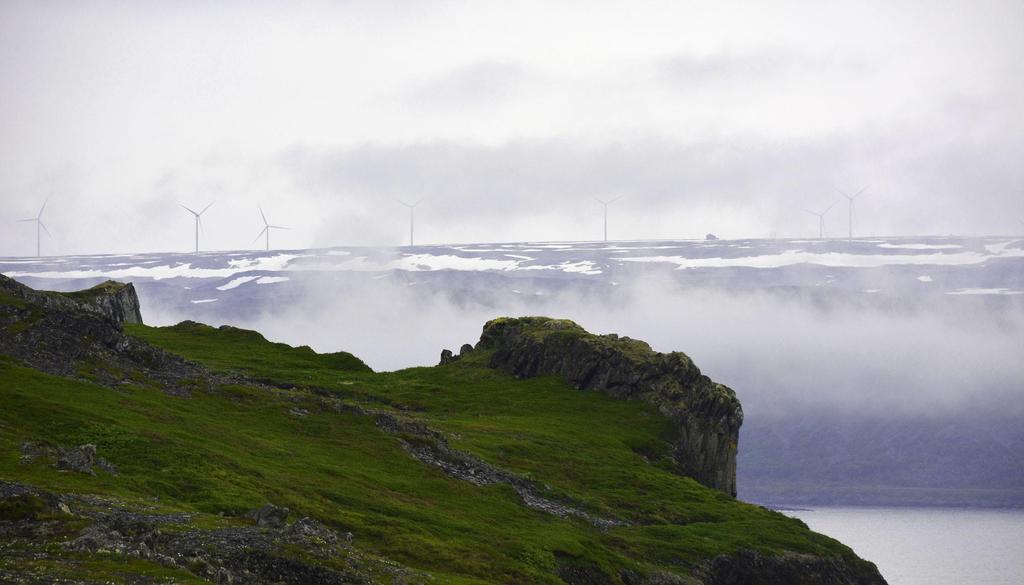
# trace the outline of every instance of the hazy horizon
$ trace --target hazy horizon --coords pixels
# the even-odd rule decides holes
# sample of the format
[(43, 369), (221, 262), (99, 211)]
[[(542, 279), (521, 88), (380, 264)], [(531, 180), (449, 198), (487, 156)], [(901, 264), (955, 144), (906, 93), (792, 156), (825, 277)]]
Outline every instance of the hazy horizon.
[(698, 4), (663, 2), (531, 3), (307, 2), (298, 6), (202, 4), (13, 1), (0, 4), (0, 125), (0, 257), (34, 254), (34, 226), (14, 221), (35, 216), (47, 196), (45, 255), (191, 250), (193, 218), (177, 204), (199, 207), (218, 201), (204, 217), (203, 250), (245, 249), (262, 227), (256, 207), (262, 205), (270, 222), (294, 229), (274, 233), (272, 246), (283, 249), (354, 245), (390, 246), (407, 243), (407, 211), (394, 200), (426, 198), (417, 211), (418, 242), (582, 241), (601, 237), (601, 207), (592, 198), (624, 197), (610, 207), (609, 238), (619, 240), (816, 236), (818, 220), (806, 213), (839, 202), (826, 218), (826, 235), (847, 234), (847, 207), (839, 192), (870, 187), (857, 202), (855, 235), (952, 234), (975, 236), (1022, 232), (1024, 223), (1024, 81), (1019, 74), (1024, 6), (1009, 0), (937, 7), (929, 3), (835, 3), (811, 7), (797, 2)]

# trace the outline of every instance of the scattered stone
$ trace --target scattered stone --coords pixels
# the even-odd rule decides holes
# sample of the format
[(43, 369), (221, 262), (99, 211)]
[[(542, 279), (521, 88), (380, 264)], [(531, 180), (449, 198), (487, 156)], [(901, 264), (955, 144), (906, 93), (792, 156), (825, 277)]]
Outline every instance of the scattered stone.
[(96, 462), (96, 466), (112, 475), (116, 476), (118, 475), (118, 471), (115, 465), (110, 462), (102, 457), (97, 457)]
[(269, 503), (262, 507), (251, 511), (245, 515), (246, 517), (254, 520), (257, 526), (273, 528), (283, 528), (290, 511), (285, 507), (279, 507)]
[(38, 460), (46, 460), (53, 459), (56, 455), (56, 450), (48, 445), (34, 442), (24, 442), (20, 445), (21, 455), (20, 462), (23, 464), (30, 464)]
[(526, 507), (559, 517), (577, 517), (603, 530), (616, 526), (629, 525), (622, 520), (601, 518), (588, 513), (571, 504), (558, 501), (568, 499), (563, 496), (551, 493), (551, 489), (526, 478), (494, 466), (469, 453), (450, 447), (444, 435), (421, 422), (403, 419), (387, 413), (377, 413), (376, 426), (387, 433), (417, 439), (413, 442), (400, 437), (400, 444), (410, 455), (423, 463), (440, 468), (446, 475), (480, 486), (496, 484), (508, 484), (514, 489)]
[(447, 365), (456, 361), (459, 359), (459, 356), (454, 355), (452, 351), (448, 349), (443, 349), (440, 356), (439, 366)]
[(293, 416), (303, 418), (309, 416), (309, 411), (302, 408), (294, 407), (288, 412)]

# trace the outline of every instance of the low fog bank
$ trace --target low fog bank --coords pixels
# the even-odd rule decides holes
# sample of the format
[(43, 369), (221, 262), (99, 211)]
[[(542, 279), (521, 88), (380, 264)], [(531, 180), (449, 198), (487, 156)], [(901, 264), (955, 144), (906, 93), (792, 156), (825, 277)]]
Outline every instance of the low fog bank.
[[(830, 412), (847, 415), (916, 417), (975, 416), (1019, 417), (1024, 411), (1019, 397), (1024, 389), (1024, 360), (1019, 360), (1024, 341), (1024, 313), (1019, 302), (990, 305), (965, 299), (960, 306), (947, 301), (888, 304), (821, 303), (801, 294), (780, 295), (762, 290), (727, 292), (717, 289), (685, 289), (672, 282), (654, 278), (631, 284), (584, 291), (571, 287), (498, 291), (494, 282), (474, 290), (431, 287), (429, 282), (369, 275), (328, 286), (316, 276), (295, 282), (285, 297), (242, 315), (227, 317), (221, 322), (260, 331), (271, 340), (308, 345), (321, 352), (349, 350), (378, 371), (436, 364), (441, 348), (457, 349), (462, 343), (475, 343), (486, 320), (501, 316), (544, 315), (573, 319), (594, 333), (616, 333), (648, 341), (658, 351), (682, 351), (690, 355), (707, 375), (736, 389), (748, 415), (770, 418), (804, 412)], [(169, 311), (143, 298), (146, 322), (165, 325), (196, 316)]]

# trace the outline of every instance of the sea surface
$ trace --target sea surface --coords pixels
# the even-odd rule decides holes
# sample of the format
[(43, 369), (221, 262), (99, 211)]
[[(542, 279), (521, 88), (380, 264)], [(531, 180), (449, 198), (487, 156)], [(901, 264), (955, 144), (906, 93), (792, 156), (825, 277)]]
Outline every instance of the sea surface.
[(847, 544), (860, 556), (874, 562), (890, 585), (1024, 585), (1024, 510), (998, 510), (922, 508), (826, 507), (803, 511), (785, 511), (787, 515), (800, 518), (814, 531), (826, 534)]

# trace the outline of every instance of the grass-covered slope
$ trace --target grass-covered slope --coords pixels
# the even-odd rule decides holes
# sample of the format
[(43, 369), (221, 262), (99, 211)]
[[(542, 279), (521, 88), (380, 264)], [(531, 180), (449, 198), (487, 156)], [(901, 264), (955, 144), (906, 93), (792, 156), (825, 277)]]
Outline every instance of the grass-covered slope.
[[(343, 559), (313, 554), (295, 545), (272, 543), (276, 554), (376, 582), (497, 583), (615, 583), (730, 582), (729, 570), (714, 572), (711, 559), (720, 555), (799, 559), (823, 557), (852, 571), (849, 583), (872, 582), (873, 568), (837, 541), (809, 531), (800, 521), (739, 501), (674, 472), (668, 453), (669, 422), (648, 405), (575, 390), (553, 376), (519, 380), (486, 366), (489, 354), (481, 350), (444, 366), (375, 374), (350, 354), (321, 354), (269, 342), (252, 332), (187, 323), (167, 328), (125, 325), (127, 335), (198, 362), (210, 372), (211, 384), (186, 396), (172, 395), (142, 378), (111, 387), (31, 369), (8, 357), (0, 358), (0, 479), (49, 493), (73, 494), (71, 515), (34, 513), (28, 503), (0, 507), (0, 575), (85, 575), (80, 582), (130, 582), (130, 575), (150, 575), (157, 582), (191, 583), (214, 579), (208, 562), (115, 552), (74, 552), (69, 547), (96, 519), (74, 507), (112, 505), (127, 510), (169, 515), (157, 542), (255, 531), (244, 513), (268, 502), (291, 509), (290, 520), (308, 515), (339, 534), (353, 533), (351, 549)], [(89, 443), (118, 469), (117, 475), (98, 470), (95, 475), (57, 471), (49, 460), (21, 461), (24, 441), (67, 447)], [(412, 454), (425, 445), (514, 477), (514, 482), (472, 482)], [(582, 514), (557, 514), (526, 504), (523, 490)], [(60, 526), (43, 536), (17, 528), (28, 518)], [(282, 582), (346, 582), (287, 577)], [(382, 420), (401, 421), (404, 426), (388, 431)]]

